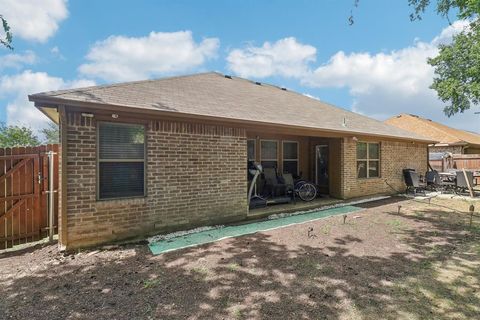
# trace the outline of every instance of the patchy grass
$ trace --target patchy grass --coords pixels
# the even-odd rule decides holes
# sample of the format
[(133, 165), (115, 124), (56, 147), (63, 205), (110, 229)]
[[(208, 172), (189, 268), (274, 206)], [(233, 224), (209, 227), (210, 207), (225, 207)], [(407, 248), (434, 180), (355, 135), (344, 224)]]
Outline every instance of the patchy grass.
[(209, 272), (208, 268), (204, 267), (195, 267), (191, 269), (191, 272), (197, 277), (203, 280), (205, 280), (209, 274)]
[(403, 222), (401, 220), (397, 219), (394, 219), (386, 221), (386, 224), (392, 228), (397, 231), (401, 229), (403, 226)]
[(160, 279), (148, 279), (143, 282), (143, 287), (144, 289), (148, 289), (156, 286), (160, 284)]
[(233, 272), (237, 271), (240, 267), (240, 265), (236, 263), (231, 263), (227, 265), (227, 269)]

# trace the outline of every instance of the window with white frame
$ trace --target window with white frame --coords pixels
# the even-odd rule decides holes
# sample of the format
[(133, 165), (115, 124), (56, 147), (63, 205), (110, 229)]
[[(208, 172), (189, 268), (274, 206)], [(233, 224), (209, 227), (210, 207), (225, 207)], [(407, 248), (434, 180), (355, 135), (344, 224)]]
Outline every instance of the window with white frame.
[(247, 141), (247, 153), (248, 161), (256, 161), (256, 140), (254, 139), (250, 139), (248, 140)]
[(298, 142), (294, 141), (283, 141), (283, 161), (283, 172), (292, 174), (294, 176), (298, 176), (298, 168), (299, 164), (298, 151), (299, 146)]
[(98, 122), (98, 162), (97, 191), (98, 199), (112, 199), (145, 196), (145, 129), (144, 125), (118, 123)]
[(274, 140), (261, 140), (261, 163), (264, 169), (265, 168), (278, 168), (278, 141)]
[(357, 178), (374, 178), (380, 176), (380, 143), (357, 142)]

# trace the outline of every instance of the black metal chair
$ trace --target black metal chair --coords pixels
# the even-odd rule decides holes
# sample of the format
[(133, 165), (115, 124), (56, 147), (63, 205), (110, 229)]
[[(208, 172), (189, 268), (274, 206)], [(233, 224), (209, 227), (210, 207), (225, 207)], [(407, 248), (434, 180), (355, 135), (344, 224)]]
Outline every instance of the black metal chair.
[(267, 192), (269, 192), (272, 197), (275, 197), (285, 195), (287, 192), (287, 185), (279, 180), (275, 168), (264, 168), (263, 173), (265, 180), (265, 188)]
[(295, 185), (293, 175), (289, 173), (283, 173), (282, 176), (283, 182), (285, 183), (286, 189), (286, 193), (292, 196), (293, 201), (296, 202), (295, 195)]
[(416, 171), (412, 169), (404, 169), (403, 172), (404, 178), (407, 188), (407, 192), (411, 191), (415, 196), (419, 191), (425, 194), (425, 190), (427, 185), (419, 180), (421, 179)]
[(427, 171), (425, 175), (426, 182), (427, 186), (427, 188), (432, 190), (441, 192), (454, 189), (455, 187), (455, 182), (443, 181), (441, 178), (437, 170), (433, 170), (431, 171)]

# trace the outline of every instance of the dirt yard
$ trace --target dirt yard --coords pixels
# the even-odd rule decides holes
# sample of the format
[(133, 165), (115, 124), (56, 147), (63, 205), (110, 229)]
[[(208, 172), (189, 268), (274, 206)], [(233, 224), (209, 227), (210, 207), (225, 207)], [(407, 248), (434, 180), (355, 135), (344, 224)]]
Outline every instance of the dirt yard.
[(308, 319), (480, 319), (480, 202), (476, 203), (477, 216), (471, 229), (468, 225), (468, 215), (451, 210), (467, 211), (469, 204), (463, 201), (432, 199), (432, 205), (401, 199), (367, 205), (365, 210), (348, 215), (345, 225), (341, 216), (209, 244), (152, 257), (145, 243), (104, 250), (89, 250), (67, 255), (58, 252), (54, 244), (0, 255), (0, 318), (5, 319)]

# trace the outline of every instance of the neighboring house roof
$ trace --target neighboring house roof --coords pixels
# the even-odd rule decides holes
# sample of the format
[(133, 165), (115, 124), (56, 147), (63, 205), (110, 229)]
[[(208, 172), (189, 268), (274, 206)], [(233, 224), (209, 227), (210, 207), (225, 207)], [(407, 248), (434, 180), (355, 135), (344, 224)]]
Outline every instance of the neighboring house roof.
[(92, 106), (99, 110), (103, 109), (108, 110), (112, 106), (127, 107), (137, 112), (150, 112), (154, 111), (177, 115), (199, 116), (216, 120), (232, 120), (254, 122), (258, 124), (269, 124), (337, 132), (399, 138), (427, 142), (432, 142), (431, 140), (362, 115), (345, 110), (295, 92), (271, 85), (253, 82), (242, 78), (226, 76), (212, 72), (194, 75), (90, 87), (33, 94), (29, 96), (30, 100), (36, 102), (36, 106), (41, 108), (55, 105)]
[(459, 146), (476, 145), (474, 146), (480, 145), (480, 134), (476, 134), (471, 132), (452, 128), (437, 122), (414, 115), (408, 114), (401, 114), (386, 120), (385, 123), (429, 138), (438, 141), (438, 145)]

